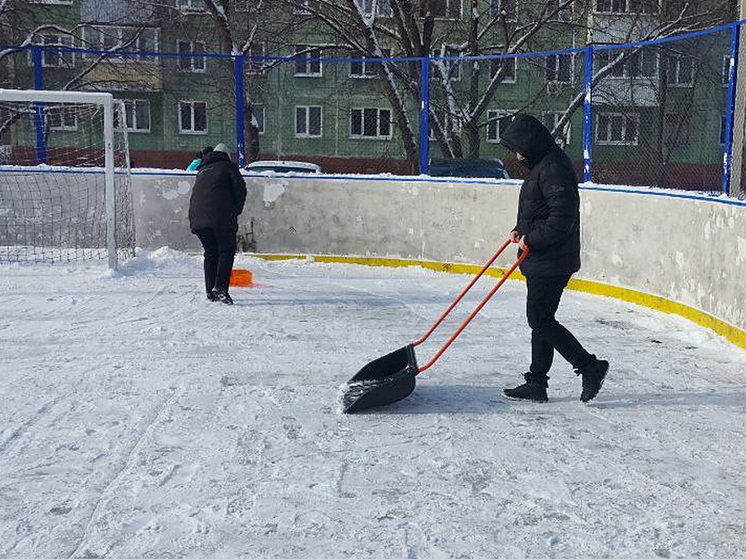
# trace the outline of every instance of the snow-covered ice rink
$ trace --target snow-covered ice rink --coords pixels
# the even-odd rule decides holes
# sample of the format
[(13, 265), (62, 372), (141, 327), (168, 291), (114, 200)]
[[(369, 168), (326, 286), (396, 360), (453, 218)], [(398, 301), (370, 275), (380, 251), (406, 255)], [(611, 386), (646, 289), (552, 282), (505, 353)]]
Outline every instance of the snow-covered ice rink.
[[(385, 408), (354, 416), (339, 414), (338, 390), (362, 365), (421, 336), (470, 278), (413, 268), (385, 269), (304, 261), (267, 262), (241, 255), (236, 266), (253, 269), (259, 287), (233, 290), (235, 307), (205, 301), (201, 286), (201, 258), (162, 249), (138, 254), (113, 275), (103, 265), (0, 265), (0, 557), (5, 559), (224, 558), (545, 558), (746, 557), (746, 353), (687, 321), (622, 302), (566, 291), (558, 316), (590, 350), (610, 360), (613, 368), (598, 398), (589, 404), (579, 403), (580, 381), (558, 356), (551, 374), (549, 405), (505, 401), (501, 389), (518, 384), (528, 364), (529, 331), (524, 318), (525, 285), (509, 281), (441, 359), (419, 379), (411, 397)], [(462, 309), (417, 350), (423, 364), (496, 280), (486, 278)]]

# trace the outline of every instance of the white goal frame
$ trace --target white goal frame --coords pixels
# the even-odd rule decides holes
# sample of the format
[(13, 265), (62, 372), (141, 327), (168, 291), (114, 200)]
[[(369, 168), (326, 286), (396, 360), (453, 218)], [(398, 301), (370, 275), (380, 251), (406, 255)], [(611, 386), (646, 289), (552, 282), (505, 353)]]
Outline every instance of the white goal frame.
[(120, 111), (121, 119), (125, 118), (123, 101), (115, 101), (112, 94), (100, 92), (55, 91), (43, 90), (20, 90), (0, 88), (0, 102), (57, 103), (74, 103), (100, 105), (104, 112), (105, 182), (105, 196), (107, 248), (109, 268), (115, 269), (117, 265), (115, 175), (114, 140), (114, 111), (115, 103)]

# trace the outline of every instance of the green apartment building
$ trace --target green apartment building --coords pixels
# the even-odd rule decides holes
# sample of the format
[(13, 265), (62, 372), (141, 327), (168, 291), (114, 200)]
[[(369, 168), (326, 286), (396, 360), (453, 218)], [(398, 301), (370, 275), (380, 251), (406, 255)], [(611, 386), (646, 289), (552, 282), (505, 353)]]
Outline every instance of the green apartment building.
[[(201, 0), (138, 1), (114, 0), (10, 0), (4, 44), (49, 46), (35, 57), (28, 49), (0, 58), (2, 87), (34, 88), (42, 74), (43, 88), (108, 91), (124, 100), (133, 166), (184, 167), (200, 148), (220, 142), (237, 147), (237, 82), (242, 81), (246, 161), (257, 156), (264, 159), (298, 159), (316, 162), (329, 172), (418, 173), (420, 161), (422, 96), (429, 96), (429, 158), (496, 159), (508, 156), (499, 143), (500, 131), (514, 112), (527, 110), (543, 119), (581, 168), (584, 148), (583, 105), (586, 45), (619, 44), (659, 36), (664, 23), (673, 20), (676, 6), (653, 0), (577, 0), (566, 8), (562, 0), (438, 0), (413, 2), (407, 21), (395, 18), (388, 0), (358, 0), (359, 11), (351, 12), (344, 1), (295, 0), (272, 2), (256, 0), (229, 1), (218, 14)], [(594, 72), (610, 67), (594, 86), (592, 132), (594, 181), (697, 188), (719, 187), (730, 37), (726, 32), (649, 47), (595, 51)], [(94, 53), (56, 51), (54, 47), (93, 49)], [(429, 54), (428, 79), (423, 81), (423, 56)], [(526, 53), (564, 49), (573, 51), (530, 56)], [(400, 58), (384, 64), (370, 57)], [(518, 53), (518, 58), (483, 58)], [(243, 55), (238, 65), (230, 54)]]

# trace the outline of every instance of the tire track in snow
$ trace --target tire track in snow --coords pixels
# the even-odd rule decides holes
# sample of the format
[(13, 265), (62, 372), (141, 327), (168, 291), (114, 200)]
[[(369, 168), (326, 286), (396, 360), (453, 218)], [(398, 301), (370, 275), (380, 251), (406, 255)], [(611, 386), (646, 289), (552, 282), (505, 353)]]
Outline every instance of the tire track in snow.
[(78, 544), (72, 553), (68, 554), (67, 559), (73, 559), (84, 549), (88, 541), (90, 530), (97, 520), (102, 510), (109, 501), (109, 497), (122, 478), (130, 471), (138, 454), (146, 439), (152, 432), (156, 424), (159, 423), (164, 413), (182, 393), (183, 388), (176, 388), (171, 395), (163, 400), (156, 410), (148, 419), (142, 431), (126, 454), (123, 466), (117, 472), (100, 494), (86, 524)]

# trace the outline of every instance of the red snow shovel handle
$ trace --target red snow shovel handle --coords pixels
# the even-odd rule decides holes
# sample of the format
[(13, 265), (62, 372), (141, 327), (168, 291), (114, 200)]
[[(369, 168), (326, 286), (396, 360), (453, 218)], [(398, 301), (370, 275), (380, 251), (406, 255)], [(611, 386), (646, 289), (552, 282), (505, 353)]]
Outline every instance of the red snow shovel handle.
[[(440, 349), (428, 363), (418, 369), (418, 374), (430, 368), (468, 325), (472, 320), (525, 259), (529, 252), (528, 246), (526, 247), (520, 256), (507, 272), (485, 297), (459, 328)], [(414, 347), (425, 341), (466, 294), (470, 289), (511, 242), (507, 240), (486, 264), (479, 273), (459, 295), (446, 311), (442, 314), (430, 330), (421, 338), (412, 344)]]

